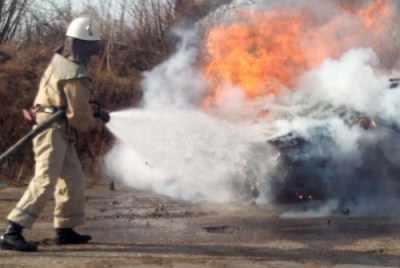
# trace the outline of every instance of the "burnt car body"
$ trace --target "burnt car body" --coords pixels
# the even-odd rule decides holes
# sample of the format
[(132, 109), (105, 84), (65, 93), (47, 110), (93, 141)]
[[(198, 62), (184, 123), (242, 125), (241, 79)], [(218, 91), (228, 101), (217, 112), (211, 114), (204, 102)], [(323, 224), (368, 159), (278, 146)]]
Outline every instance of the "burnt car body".
[[(309, 128), (306, 135), (296, 131), (292, 131), (269, 139), (266, 143), (277, 151), (277, 165), (268, 175), (268, 192), (269, 199), (275, 204), (290, 204), (317, 201), (338, 200), (340, 205), (345, 206), (362, 198), (368, 197), (383, 196), (390, 193), (400, 197), (400, 128), (396, 123), (377, 118), (373, 119), (355, 111), (349, 111), (345, 109), (338, 109), (336, 115), (349, 128), (359, 128), (361, 134), (356, 141), (357, 153), (353, 155), (340, 149), (340, 145), (333, 137), (331, 127), (323, 124)], [(263, 191), (260, 179), (254, 179), (247, 180), (247, 188), (251, 192), (250, 196), (255, 197), (254, 192)], [(391, 89), (397, 89), (398, 85), (396, 78), (395, 84), (392, 80)]]
[[(397, 125), (381, 121), (377, 122), (364, 116), (353, 116), (349, 127), (355, 127), (362, 128), (366, 135), (360, 137), (357, 141), (357, 155), (346, 154), (341, 151), (337, 142), (333, 139), (328, 127), (319, 126), (309, 130), (312, 134), (306, 138), (299, 133), (293, 132), (267, 140), (279, 153), (279, 165), (275, 170), (271, 178), (272, 198), (274, 202), (284, 204), (317, 200), (325, 201), (329, 199), (337, 199), (343, 204), (350, 202), (356, 202), (360, 197), (384, 195), (386, 191), (400, 191), (400, 165), (397, 161), (397, 154), (393, 150), (392, 144), (400, 141), (400, 133)], [(380, 137), (372, 139), (367, 135), (372, 133)]]
[[(320, 147), (323, 145), (332, 148), (334, 142), (326, 132), (325, 127), (319, 127), (313, 130), (320, 136), (311, 140), (303, 137), (298, 133), (292, 132), (273, 138), (267, 141), (279, 152), (278, 161), (278, 165), (275, 169), (271, 177), (272, 200), (276, 203), (292, 203), (309, 201), (314, 200), (324, 200), (327, 196), (327, 184), (330, 180), (329, 175), (332, 168), (332, 160), (328, 151), (314, 150), (314, 147)], [(319, 152), (321, 153), (310, 153), (311, 151)]]

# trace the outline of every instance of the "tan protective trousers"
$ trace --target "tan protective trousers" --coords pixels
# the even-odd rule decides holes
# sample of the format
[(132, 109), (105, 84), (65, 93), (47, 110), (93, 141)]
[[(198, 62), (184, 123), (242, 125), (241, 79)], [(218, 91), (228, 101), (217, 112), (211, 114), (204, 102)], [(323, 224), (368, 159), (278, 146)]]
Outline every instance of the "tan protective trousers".
[(41, 212), (54, 193), (55, 200), (54, 219), (54, 228), (70, 228), (84, 223), (84, 208), (85, 204), (84, 183), (84, 177), (80, 162), (77, 155), (74, 139), (66, 138), (58, 124), (56, 124), (33, 139), (33, 145), (36, 163), (35, 166), (35, 174), (23, 196), (15, 207), (8, 216), (8, 220), (15, 222), (26, 228), (30, 229)]

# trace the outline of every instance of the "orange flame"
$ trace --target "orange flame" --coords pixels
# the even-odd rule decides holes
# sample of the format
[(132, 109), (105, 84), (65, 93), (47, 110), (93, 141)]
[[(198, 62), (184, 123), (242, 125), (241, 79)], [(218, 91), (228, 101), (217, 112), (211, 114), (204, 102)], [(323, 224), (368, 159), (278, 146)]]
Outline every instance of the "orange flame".
[[(302, 14), (290, 13), (288, 11), (284, 18), (278, 12), (271, 12), (264, 14), (248, 11), (244, 11), (240, 13), (239, 23), (225, 27), (217, 27), (210, 32), (207, 45), (208, 52), (211, 58), (204, 71), (216, 79), (216, 86), (215, 93), (217, 98), (222, 84), (236, 85), (245, 90), (248, 97), (253, 97), (270, 92), (275, 93), (279, 92), (280, 84), (291, 84), (291, 77), (296, 76), (299, 70), (297, 66), (306, 65), (306, 59), (297, 41), (295, 40), (299, 40), (305, 19)], [(286, 29), (283, 31), (276, 31), (276, 29)], [(283, 71), (281, 66), (287, 66)]]
[(226, 96), (225, 87), (239, 87), (249, 99), (268, 94), (278, 94), (282, 88), (292, 88), (295, 84), (297, 78), (306, 71), (321, 64), (328, 57), (338, 57), (345, 51), (356, 46), (365, 46), (371, 44), (363, 44), (366, 36), (375, 37), (384, 30), (391, 15), (388, 0), (375, 0), (369, 5), (358, 11), (348, 5), (344, 5), (337, 9), (340, 14), (351, 14), (353, 20), (358, 20), (357, 27), (346, 29), (347, 25), (340, 15), (326, 23), (317, 23), (311, 13), (288, 9), (263, 12), (243, 10), (238, 14), (234, 24), (226, 26), (219, 26), (210, 30), (207, 39), (203, 70), (210, 84), (205, 101), (205, 106), (221, 103)]
[(389, 7), (388, 0), (375, 0), (374, 3), (359, 11), (358, 14), (364, 22), (366, 28), (369, 29), (375, 29), (375, 31), (379, 31), (380, 32), (384, 31), (386, 23), (386, 19), (391, 17), (392, 15), (391, 11)]

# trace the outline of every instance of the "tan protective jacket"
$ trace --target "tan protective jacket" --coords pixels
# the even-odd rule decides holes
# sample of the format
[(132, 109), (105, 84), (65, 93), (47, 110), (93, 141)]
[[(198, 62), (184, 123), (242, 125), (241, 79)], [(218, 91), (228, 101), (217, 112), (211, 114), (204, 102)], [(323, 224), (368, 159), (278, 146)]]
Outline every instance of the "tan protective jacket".
[[(59, 108), (66, 108), (66, 115), (69, 123), (61, 126), (65, 135), (71, 138), (75, 138), (75, 131), (84, 132), (90, 129), (97, 129), (101, 127), (101, 122), (92, 116), (92, 109), (89, 103), (92, 87), (92, 79), (85, 66), (71, 61), (56, 53), (45, 72), (40, 83), (39, 90), (33, 105), (52, 106)], [(38, 113), (37, 120), (39, 124), (43, 120), (48, 119), (51, 115), (43, 113)]]

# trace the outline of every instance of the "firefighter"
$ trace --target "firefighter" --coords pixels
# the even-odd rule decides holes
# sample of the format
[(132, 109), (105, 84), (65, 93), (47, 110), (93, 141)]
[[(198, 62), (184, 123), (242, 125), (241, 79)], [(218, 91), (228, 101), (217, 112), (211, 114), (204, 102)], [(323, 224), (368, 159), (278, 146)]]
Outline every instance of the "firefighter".
[(84, 176), (75, 146), (77, 138), (77, 132), (85, 132), (89, 130), (99, 130), (109, 119), (109, 115), (106, 111), (102, 111), (94, 113), (89, 102), (92, 89), (92, 78), (87, 69), (87, 63), (93, 55), (100, 54), (100, 35), (96, 24), (91, 18), (79, 17), (72, 21), (67, 29), (65, 44), (56, 51), (41, 80), (34, 105), (39, 108), (36, 114), (36, 125), (48, 119), (58, 110), (65, 109), (65, 118), (57, 122), (34, 138), (33, 147), (35, 158), (35, 174), (21, 199), (7, 217), (8, 225), (0, 243), (2, 249), (25, 251), (37, 251), (37, 244), (26, 241), (22, 234), (24, 228), (30, 229), (53, 194), (55, 199), (54, 218), (54, 224), (57, 244), (77, 244), (86, 243), (91, 240), (91, 236), (78, 234), (73, 228), (84, 223), (85, 216), (84, 211), (85, 198), (84, 191)]

